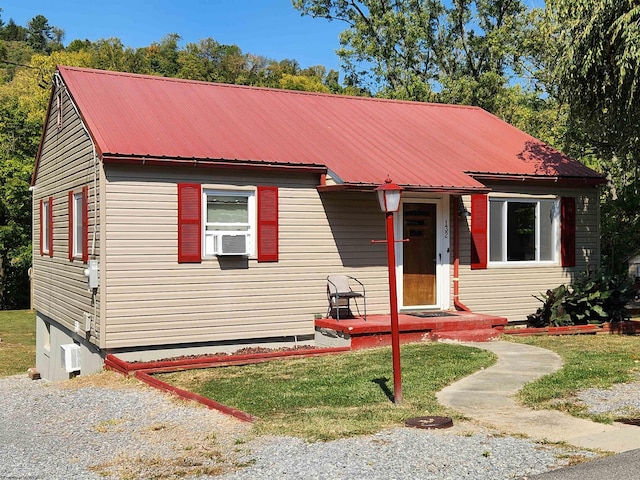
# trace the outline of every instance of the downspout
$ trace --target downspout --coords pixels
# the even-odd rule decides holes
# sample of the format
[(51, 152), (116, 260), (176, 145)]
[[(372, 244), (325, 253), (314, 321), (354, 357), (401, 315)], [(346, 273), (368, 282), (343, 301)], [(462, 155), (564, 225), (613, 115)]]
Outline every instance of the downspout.
[[(98, 171), (98, 164), (95, 145), (91, 136), (89, 135), (92, 145), (93, 169), (93, 204), (94, 202), (93, 215), (94, 219), (93, 224), (92, 234), (91, 253), (91, 258), (95, 260), (96, 233), (98, 223), (97, 216), (98, 207), (97, 204), (97, 197), (98, 189), (97, 191)], [(88, 131), (85, 126), (85, 131), (89, 132)]]
[(470, 312), (470, 309), (459, 300), (459, 205), (462, 201), (462, 197), (458, 196), (454, 210), (454, 222), (453, 228), (454, 244), (453, 248), (454, 252), (453, 271), (453, 293), (454, 307), (460, 311)]

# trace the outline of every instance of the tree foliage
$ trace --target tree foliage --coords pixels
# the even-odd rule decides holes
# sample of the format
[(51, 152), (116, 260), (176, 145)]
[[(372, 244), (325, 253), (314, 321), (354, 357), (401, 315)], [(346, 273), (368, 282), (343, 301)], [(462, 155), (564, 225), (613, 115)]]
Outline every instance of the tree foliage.
[(494, 112), (499, 108), (495, 101), (508, 87), (509, 76), (519, 68), (520, 58), (518, 49), (525, 9), (522, 0), (455, 0), (451, 2), (434, 0), (293, 0), (294, 7), (303, 15), (344, 22), (347, 27), (340, 35), (341, 48), (338, 52), (349, 81), (354, 85), (377, 90), (382, 96), (421, 101), (436, 101), (477, 105)]
[(577, 123), (585, 135), (584, 139), (604, 157), (616, 157), (623, 163), (631, 161), (632, 171), (636, 171), (640, 118), (640, 5), (635, 0), (600, 0), (596, 1), (550, 0), (547, 7), (550, 15), (557, 25), (557, 40), (564, 53), (558, 60), (554, 71), (561, 98), (569, 104), (571, 120)]
[(49, 53), (53, 51), (62, 49), (62, 42), (64, 35), (64, 30), (49, 25), (48, 19), (42, 15), (38, 15), (29, 21), (27, 27), (26, 42), (35, 52), (42, 53)]
[(597, 166), (609, 176), (610, 182), (603, 203), (603, 250), (612, 269), (621, 269), (627, 256), (637, 252), (640, 238), (640, 194), (639, 189), (640, 167), (640, 6), (636, 0), (547, 0), (546, 15), (559, 55), (548, 59), (548, 71), (552, 82), (556, 85), (558, 98), (568, 107), (566, 150), (578, 157), (594, 159)]

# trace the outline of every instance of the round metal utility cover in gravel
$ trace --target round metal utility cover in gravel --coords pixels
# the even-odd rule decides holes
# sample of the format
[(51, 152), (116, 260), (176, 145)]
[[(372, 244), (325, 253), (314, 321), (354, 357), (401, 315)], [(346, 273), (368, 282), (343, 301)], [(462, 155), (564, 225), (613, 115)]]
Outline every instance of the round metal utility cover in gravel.
[(453, 422), (451, 418), (447, 417), (437, 416), (426, 416), (422, 417), (416, 417), (408, 419), (404, 422), (407, 427), (411, 427), (425, 429), (432, 429), (449, 428), (453, 426)]

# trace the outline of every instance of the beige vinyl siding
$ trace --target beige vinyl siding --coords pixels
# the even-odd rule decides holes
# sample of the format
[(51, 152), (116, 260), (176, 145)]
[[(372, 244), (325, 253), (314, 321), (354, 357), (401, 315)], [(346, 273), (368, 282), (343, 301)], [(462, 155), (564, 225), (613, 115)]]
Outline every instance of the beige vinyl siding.
[[(57, 112), (55, 96), (47, 122), (33, 193), (33, 274), (34, 308), (73, 331), (75, 322), (84, 322), (84, 312), (99, 316), (99, 294), (94, 308), (84, 275), (85, 264), (79, 258), (69, 262), (68, 191), (80, 193), (84, 185), (89, 186), (88, 204), (89, 214), (89, 250), (94, 230), (99, 235), (94, 220), (95, 197), (97, 190), (94, 186), (94, 166), (92, 145), (67, 95), (62, 93), (62, 129), (57, 128)], [(48, 254), (40, 256), (40, 200), (53, 197), (53, 218), (54, 255), (51, 259)], [(92, 329), (92, 341), (97, 343), (100, 335), (100, 325), (97, 318)], [(96, 253), (99, 244), (96, 240)]]
[[(597, 189), (552, 189), (524, 187), (516, 189), (511, 188), (508, 193), (518, 194), (572, 196), (576, 198), (576, 266), (572, 268), (562, 268), (560, 264), (549, 266), (490, 265), (485, 270), (470, 270), (470, 241), (470, 217), (460, 216), (460, 301), (473, 311), (503, 316), (512, 321), (526, 320), (527, 314), (533, 313), (541, 304), (534, 296), (560, 285), (570, 283), (571, 279), (588, 268), (593, 270), (600, 265), (599, 232), (599, 193)], [(470, 196), (463, 196), (464, 204), (467, 210), (471, 211)], [(504, 191), (494, 185), (493, 191)]]
[[(327, 313), (326, 276), (333, 273), (346, 273), (361, 279), (367, 287), (368, 312), (388, 312), (387, 273), (384, 245), (372, 245), (370, 239), (384, 238), (384, 217), (379, 211), (374, 194), (319, 194), (316, 190), (318, 175), (289, 174), (279, 175), (262, 172), (107, 165), (106, 176), (105, 248), (107, 253), (105, 269), (107, 344), (109, 348), (291, 336), (312, 334), (314, 330), (314, 315)], [(214, 258), (195, 264), (178, 264), (177, 259), (177, 182), (200, 183), (206, 188), (275, 185), (279, 186), (279, 262), (259, 263), (256, 259)]]

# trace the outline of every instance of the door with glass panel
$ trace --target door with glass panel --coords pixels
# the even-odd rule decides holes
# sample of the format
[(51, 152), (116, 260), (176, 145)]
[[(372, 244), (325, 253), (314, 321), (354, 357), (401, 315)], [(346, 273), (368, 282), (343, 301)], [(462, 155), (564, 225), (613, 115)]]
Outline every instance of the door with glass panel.
[(403, 207), (403, 238), (410, 241), (402, 243), (403, 261), (403, 307), (422, 306), (434, 306), (437, 302), (436, 255), (436, 227), (437, 205), (433, 203), (414, 203), (404, 202)]

